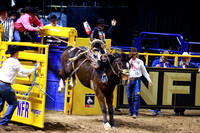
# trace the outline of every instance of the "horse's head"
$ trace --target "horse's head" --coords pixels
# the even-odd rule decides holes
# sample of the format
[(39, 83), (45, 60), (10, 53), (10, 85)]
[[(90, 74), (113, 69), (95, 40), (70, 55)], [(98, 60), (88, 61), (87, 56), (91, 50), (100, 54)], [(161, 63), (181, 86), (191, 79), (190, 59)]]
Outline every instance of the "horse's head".
[(127, 58), (127, 55), (123, 53), (119, 55), (116, 55), (119, 57), (116, 57), (112, 64), (114, 70), (113, 71), (120, 79), (120, 84), (123, 85), (128, 85), (129, 83), (129, 70), (130, 66), (129, 62), (129, 58)]

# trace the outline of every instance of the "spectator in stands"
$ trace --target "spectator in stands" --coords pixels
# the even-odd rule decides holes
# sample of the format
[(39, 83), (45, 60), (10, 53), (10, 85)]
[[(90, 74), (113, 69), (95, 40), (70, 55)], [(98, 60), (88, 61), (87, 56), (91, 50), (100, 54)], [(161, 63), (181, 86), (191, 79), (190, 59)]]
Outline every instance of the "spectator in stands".
[[(182, 57), (180, 62), (178, 64), (178, 68), (184, 68), (182, 69), (189, 68), (198, 68), (198, 72), (200, 72), (200, 66), (199, 66), (196, 64), (189, 61), (190, 58), (188, 57)], [(175, 108), (174, 111), (176, 116), (180, 115), (183, 116), (184, 116), (184, 113), (185, 109), (183, 108)], [(181, 55), (190, 55), (186, 52), (185, 52)]]
[[(35, 32), (38, 31), (42, 30), (43, 28), (43, 23), (38, 19), (36, 15), (36, 10), (32, 7), (28, 6), (24, 9), (29, 13), (26, 13), (23, 15), (14, 23), (15, 29), (14, 35), (15, 41), (19, 42), (20, 41), (24, 41), (37, 42), (37, 40)], [(33, 27), (32, 24), (35, 24), (36, 27)]]
[[(166, 60), (168, 60), (168, 56), (162, 56), (158, 59), (153, 61), (152, 66), (153, 67), (159, 68), (162, 67), (164, 68), (171, 67), (171, 64)], [(161, 54), (169, 54), (169, 52), (167, 51), (165, 51)]]
[(137, 58), (137, 48), (131, 48), (130, 55), (131, 58), (129, 62), (131, 66), (130, 70), (130, 74), (129, 79), (130, 77), (130, 81), (129, 85), (126, 86), (126, 90), (127, 96), (129, 107), (129, 112), (128, 116), (133, 116), (131, 117), (135, 118), (137, 117), (140, 105), (140, 89), (141, 85), (140, 82), (140, 78), (143, 74), (148, 81), (150, 86), (154, 85), (153, 84), (145, 67), (143, 61)]
[(51, 15), (50, 20), (50, 24), (44, 25), (47, 26), (59, 27), (61, 26), (57, 24), (57, 22), (58, 20), (56, 15)]
[(11, 42), (13, 39), (14, 25), (13, 20), (8, 17), (8, 8), (5, 6), (1, 6), (0, 9), (0, 22), (4, 27), (4, 32), (2, 34), (2, 41), (7, 41)]
[[(166, 68), (171, 67), (171, 64), (167, 61), (168, 57), (169, 56), (162, 56), (158, 59), (153, 61), (152, 66), (153, 67), (160, 68), (161, 67)], [(159, 108), (155, 108), (151, 109), (151, 111), (153, 116), (154, 116), (158, 115), (163, 116), (163, 114)], [(165, 51), (161, 54), (169, 54), (169, 52), (167, 51)]]
[[(183, 69), (188, 68), (198, 68), (198, 72), (200, 72), (200, 66), (196, 64), (189, 61), (191, 59), (188, 57), (182, 57), (180, 62), (178, 64), (178, 68), (185, 68)], [(182, 56), (183, 55), (190, 55), (186, 52), (183, 52)]]
[(14, 21), (16, 18), (16, 11), (14, 10), (12, 10), (8, 12), (8, 17)]

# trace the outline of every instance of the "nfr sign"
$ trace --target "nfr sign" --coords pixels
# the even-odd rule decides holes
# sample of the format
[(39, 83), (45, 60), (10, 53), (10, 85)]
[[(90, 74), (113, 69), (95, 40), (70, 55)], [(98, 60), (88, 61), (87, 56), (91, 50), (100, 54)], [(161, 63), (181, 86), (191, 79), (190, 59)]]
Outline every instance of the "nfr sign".
[(19, 99), (18, 101), (17, 112), (17, 116), (28, 118), (29, 116), (29, 102), (21, 101), (21, 103)]
[[(153, 83), (153, 86), (149, 87), (148, 83), (144, 77), (141, 77), (141, 107), (150, 108), (159, 106), (159, 108), (172, 108), (176, 107), (181, 108), (200, 108), (200, 73), (197, 72), (197, 69), (188, 69), (168, 68), (148, 68), (149, 73)], [(118, 107), (128, 107), (128, 104), (126, 94), (126, 90), (125, 88), (120, 86), (118, 92), (119, 90), (118, 97)]]

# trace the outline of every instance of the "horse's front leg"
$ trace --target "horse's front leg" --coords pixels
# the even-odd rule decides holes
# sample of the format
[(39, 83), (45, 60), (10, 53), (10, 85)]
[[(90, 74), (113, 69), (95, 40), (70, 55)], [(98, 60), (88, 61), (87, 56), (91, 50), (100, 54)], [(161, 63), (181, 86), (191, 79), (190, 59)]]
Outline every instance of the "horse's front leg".
[(98, 99), (101, 109), (101, 110), (103, 114), (104, 124), (104, 128), (107, 130), (111, 128), (111, 126), (108, 122), (107, 117), (107, 111), (104, 98), (104, 94), (102, 93), (100, 89), (99, 89), (95, 91), (96, 93), (96, 95)]
[(108, 96), (106, 96), (106, 101), (108, 106), (108, 110), (110, 118), (110, 125), (113, 127), (111, 128), (116, 128), (117, 127), (115, 123), (114, 124), (113, 112), (114, 114), (113, 103), (113, 94), (112, 94)]

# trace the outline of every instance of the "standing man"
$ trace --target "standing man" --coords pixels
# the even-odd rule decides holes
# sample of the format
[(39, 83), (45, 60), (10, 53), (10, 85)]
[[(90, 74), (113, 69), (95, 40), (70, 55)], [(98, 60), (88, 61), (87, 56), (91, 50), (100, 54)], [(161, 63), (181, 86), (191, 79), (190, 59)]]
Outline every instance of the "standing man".
[[(158, 59), (153, 61), (152, 66), (153, 67), (160, 68), (161, 67), (166, 68), (171, 67), (171, 66), (170, 62), (167, 61), (168, 57), (169, 56), (162, 56)], [(154, 116), (158, 115), (163, 116), (163, 113), (162, 113), (160, 108), (154, 108), (152, 109), (151, 110), (153, 116)], [(161, 54), (169, 54), (169, 52), (167, 51), (165, 51)]]
[(141, 85), (140, 82), (140, 78), (143, 74), (148, 81), (150, 86), (154, 85), (153, 84), (145, 67), (143, 61), (137, 58), (138, 53), (137, 52), (137, 48), (131, 48), (130, 55), (131, 58), (129, 62), (131, 66), (130, 70), (130, 74), (129, 79), (130, 77), (130, 82), (128, 86), (127, 84), (126, 90), (127, 96), (129, 107), (129, 112), (128, 116), (133, 116), (131, 117), (135, 118), (137, 117), (140, 105), (140, 89)]
[(112, 32), (113, 32), (113, 28), (115, 27), (117, 22), (116, 21), (115, 19), (111, 20), (111, 26), (105, 34), (104, 29), (104, 27), (108, 27), (110, 25), (105, 24), (105, 20), (103, 19), (98, 19), (96, 23), (97, 24), (91, 32), (90, 36), (91, 42), (95, 40), (96, 39), (102, 40), (104, 44), (98, 43), (96, 43), (92, 46), (95, 48), (101, 49), (100, 50), (102, 56), (101, 57), (102, 60), (99, 61), (100, 66), (99, 69), (101, 80), (103, 83), (107, 83), (108, 81), (108, 79), (106, 75), (106, 63), (104, 58), (106, 57), (106, 51), (104, 50), (106, 47), (105, 35), (106, 36), (111, 36)]
[[(0, 122), (0, 126), (8, 126), (8, 123), (10, 120), (11, 119), (16, 107), (17, 107), (17, 99), (14, 91), (11, 85), (13, 85), (15, 81), (15, 79), (18, 73), (22, 76), (28, 75), (34, 72), (34, 69), (25, 69), (20, 63), (18, 59), (19, 53), (19, 51), (23, 51), (23, 49), (18, 46), (14, 45), (11, 45), (6, 52), (6, 54), (10, 54), (11, 56), (4, 62), (2, 67), (0, 70), (0, 112), (3, 110), (5, 101), (9, 104), (9, 105), (1, 121)], [(41, 69), (39, 64), (34, 68), (37, 70)]]
[(14, 24), (12, 19), (8, 17), (8, 14), (7, 7), (3, 6), (0, 6), (0, 22), (4, 27), (4, 32), (2, 34), (2, 41), (7, 41), (11, 42), (13, 40)]
[[(19, 18), (14, 24), (15, 29), (14, 36), (16, 42), (22, 41), (26, 41), (37, 42), (37, 40), (35, 32), (38, 31), (42, 30), (43, 28), (43, 23), (38, 19), (36, 15), (36, 10), (32, 7), (28, 6), (24, 9), (29, 13), (26, 13)], [(33, 27), (32, 24), (35, 24), (36, 27)]]

